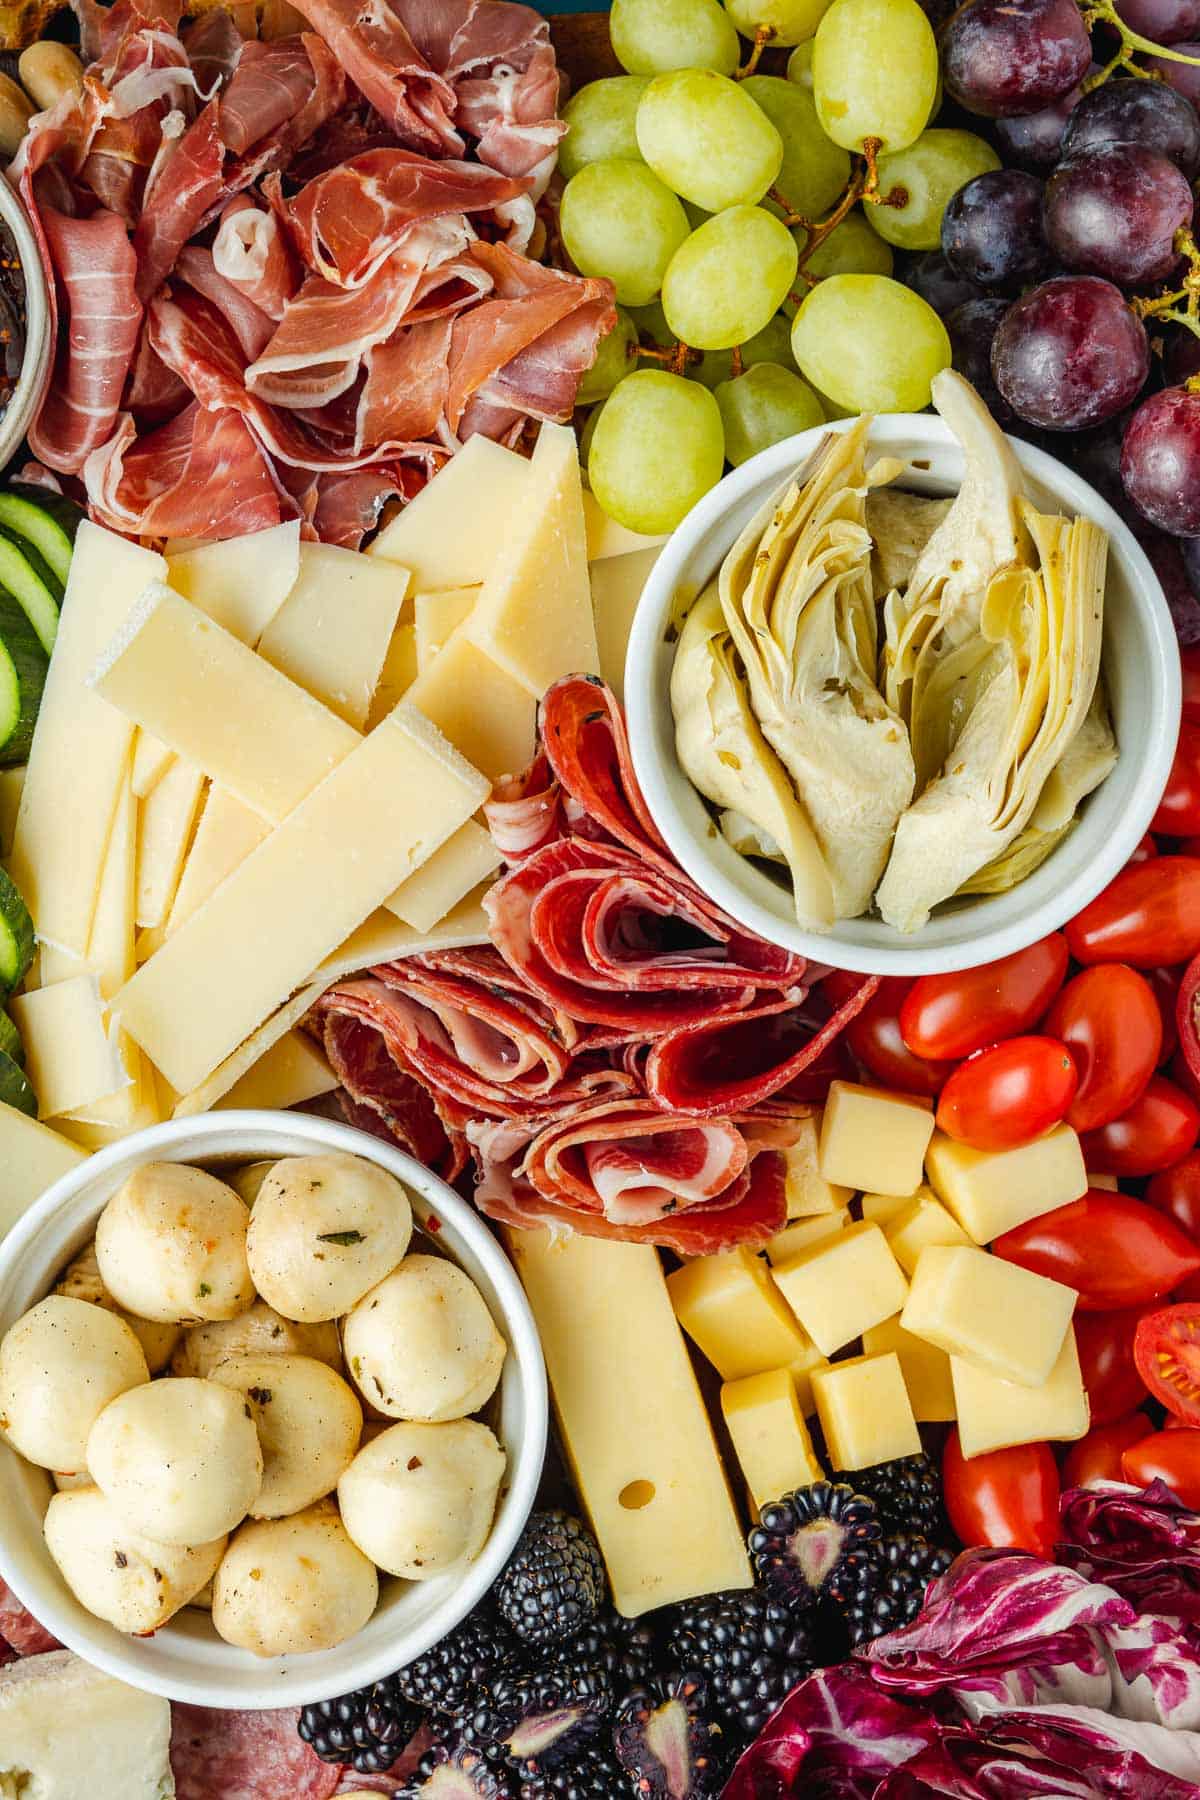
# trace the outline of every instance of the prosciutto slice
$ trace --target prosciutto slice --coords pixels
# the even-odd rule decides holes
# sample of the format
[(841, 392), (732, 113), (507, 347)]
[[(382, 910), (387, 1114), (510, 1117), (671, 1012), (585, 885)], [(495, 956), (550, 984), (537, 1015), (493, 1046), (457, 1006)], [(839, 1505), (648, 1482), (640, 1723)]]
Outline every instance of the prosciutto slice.
[(275, 213), (258, 205), (245, 193), (231, 200), (224, 209), (212, 249), (214, 268), (269, 317), (278, 321), (303, 280), (298, 261)]
[(276, 524), (285, 516), (273, 475), (255, 439), (237, 412), (207, 411), (194, 402), (169, 423), (139, 439), (132, 418), (126, 413), (111, 441), (91, 453), (81, 470), (93, 516), (114, 531), (166, 537), (218, 537), (250, 534)]

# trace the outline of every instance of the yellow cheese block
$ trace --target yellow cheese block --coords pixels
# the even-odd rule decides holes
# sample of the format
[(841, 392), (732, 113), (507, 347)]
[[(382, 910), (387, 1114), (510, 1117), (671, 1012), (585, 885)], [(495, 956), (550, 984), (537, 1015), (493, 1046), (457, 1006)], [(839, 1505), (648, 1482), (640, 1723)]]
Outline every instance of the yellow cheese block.
[(950, 1359), (956, 1409), (963, 1455), (969, 1458), (1002, 1448), (1041, 1441), (1060, 1442), (1075, 1441), (1087, 1434), (1090, 1422), (1087, 1396), (1083, 1386), (1074, 1331), (1070, 1328), (1047, 1382), (1035, 1388), (1007, 1381), (956, 1356)]
[(471, 819), (459, 829), (423, 867), (407, 879), (386, 902), (387, 908), (416, 930), (429, 931), (498, 868), (501, 860), (489, 833)]
[[(324, 984), (318, 981), (307, 985), (261, 1025), (196, 1088), (178, 1099), (173, 1109), (173, 1117), (189, 1117), (208, 1111), (223, 1102), (234, 1104), (227, 1096), (245, 1080), (252, 1084), (263, 1063), (309, 1012), (324, 990)], [(296, 1102), (263, 1101), (244, 1098), (237, 1103), (245, 1106), (288, 1104)], [(275, 1079), (275, 1071), (269, 1067), (259, 1086)], [(326, 1086), (317, 1088), (316, 1092), (329, 1092), (335, 1081)]]
[(797, 1140), (785, 1153), (787, 1212), (789, 1220), (821, 1214), (828, 1215), (841, 1211), (847, 1206), (854, 1192), (852, 1187), (834, 1184), (826, 1180), (819, 1169), (819, 1143), (822, 1119), (820, 1113), (802, 1117), (796, 1121)]
[(292, 1028), (256, 1061), (215, 1104), (215, 1109), (254, 1109), (275, 1110), (298, 1106), (332, 1091), (338, 1086), (337, 1079), (315, 1041), (304, 1031)]
[(594, 564), (610, 559), (659, 548), (666, 542), (666, 538), (636, 533), (609, 518), (590, 491), (584, 490), (583, 500), (589, 561)]
[(415, 868), (420, 866), (482, 803), (489, 786), (415, 710), (403, 704), (320, 784), (133, 977), (116, 1000), (123, 1024), (179, 1094), (189, 1094), (310, 976)]
[(648, 1246), (609, 1243), (572, 1234), (553, 1240), (543, 1229), (505, 1234), (539, 1329), (564, 1448), (605, 1559), (618, 1612), (630, 1617), (699, 1595), (752, 1586), (752, 1577), (741, 1528), (687, 1350), (671, 1308), (658, 1253)]
[(534, 748), (537, 703), (527, 687), (498, 665), (458, 628), (433, 663), (409, 688), (405, 700), (425, 714), (461, 753), (493, 781), (521, 772), (532, 758)]
[(863, 1333), (863, 1351), (873, 1357), (892, 1351), (898, 1357), (914, 1416), (918, 1421), (943, 1422), (955, 1419), (955, 1407), (949, 1355), (937, 1347), (906, 1332), (896, 1316)]
[(127, 774), (119, 794), (87, 946), (86, 966), (96, 977), (102, 999), (107, 1003), (132, 975), (135, 969), (136, 919), (136, 884), (138, 833), (138, 809)]
[(1045, 1382), (1059, 1355), (1076, 1304), (1077, 1292), (1068, 1287), (973, 1247), (930, 1245), (921, 1253), (901, 1320), (903, 1328), (955, 1356), (976, 1364), (1005, 1379), (1035, 1387)]
[(813, 1384), (820, 1421), (833, 1466), (839, 1470), (856, 1470), (919, 1453), (922, 1446), (897, 1355), (892, 1352), (849, 1359), (814, 1374)]
[(1119, 1191), (1119, 1179), (1114, 1175), (1103, 1173), (1097, 1173), (1089, 1171), (1087, 1177), (1088, 1182), (1090, 1187), (1104, 1189), (1110, 1191)]
[(174, 759), (174, 752), (158, 738), (149, 733), (138, 730), (135, 737), (132, 783), (133, 793), (139, 799), (145, 798), (162, 778)]
[(923, 1185), (917, 1189), (915, 1196), (893, 1195), (877, 1193), (863, 1193), (860, 1203), (863, 1219), (883, 1226), (905, 1211), (917, 1200), (926, 1195), (933, 1197), (931, 1189)]
[(985, 1244), (1009, 1230), (1084, 1195), (1088, 1182), (1078, 1136), (1064, 1123), (1034, 1142), (1006, 1151), (980, 1151), (935, 1132), (925, 1160), (931, 1186), (976, 1244)]
[(47, 1119), (78, 1110), (128, 1085), (130, 1079), (108, 1034), (98, 984), (93, 974), (84, 974), (12, 999), (8, 1005), (25, 1047), (28, 1077), (38, 1097), (40, 1119)]
[(839, 1212), (798, 1219), (776, 1234), (765, 1246), (765, 1254), (774, 1269), (797, 1260), (805, 1251), (844, 1230), (850, 1222), (848, 1208)]
[(623, 703), (624, 697), (624, 665), (633, 618), (647, 579), (660, 553), (658, 546), (591, 562), (589, 574), (601, 675)]
[(736, 1455), (756, 1509), (800, 1487), (822, 1479), (825, 1473), (817, 1459), (789, 1369), (781, 1369), (722, 1384), (721, 1408)]
[(482, 590), (478, 585), (419, 594), (413, 598), (413, 623), (417, 672), (424, 672), (457, 628), (471, 613)]
[(416, 659), (414, 627), (412, 620), (403, 615), (392, 637), (372, 702), (368, 718), (368, 729), (373, 730), (407, 693), (418, 672)]
[(923, 1249), (931, 1245), (969, 1245), (970, 1240), (961, 1226), (938, 1200), (928, 1192), (920, 1192), (884, 1224), (883, 1229), (893, 1253), (907, 1275), (911, 1278)]
[(147, 797), (139, 803), (136, 887), (136, 920), (139, 927), (150, 928), (165, 925), (172, 906), (203, 797), (205, 780), (203, 773), (191, 763), (177, 756)]
[(214, 784), (209, 786), (194, 837), (183, 868), (167, 922), (167, 936), (176, 931), (269, 834), (270, 826), (266, 821), (223, 788)]
[(822, 1119), (819, 1150), (819, 1169), (825, 1180), (859, 1190), (913, 1196), (922, 1181), (924, 1155), (933, 1131), (932, 1102), (852, 1083), (835, 1080), (830, 1086)]
[(0, 770), (0, 859), (6, 860), (11, 852), (20, 802), (25, 779), (25, 767), (20, 767)]
[(291, 521), (263, 531), (183, 550), (169, 556), (169, 581), (173, 588), (247, 645), (255, 646), (296, 582), (299, 569), (300, 538), (298, 521)]
[(800, 1259), (775, 1271), (775, 1281), (791, 1309), (821, 1351), (828, 1357), (862, 1335), (864, 1331), (902, 1309), (909, 1288), (879, 1226), (866, 1221), (856, 1223), (807, 1251)]
[(530, 466), (526, 459), (480, 435), (472, 436), (423, 489), (378, 533), (365, 554), (401, 563), (411, 572), (414, 593), (480, 584), (489, 573), (501, 544), (529, 510)]
[(84, 1160), (85, 1153), (57, 1133), (4, 1104), (0, 1104), (0, 1238), (12, 1227), (26, 1210), (54, 1183)]
[(807, 1417), (815, 1412), (816, 1404), (812, 1386), (812, 1376), (817, 1370), (831, 1367), (830, 1363), (808, 1336), (802, 1332), (805, 1341), (803, 1351), (789, 1363), (789, 1367), (802, 1413)]
[(408, 583), (408, 571), (396, 564), (365, 558), (357, 552), (329, 545), (307, 543), (300, 545), (296, 583), (260, 637), (259, 654), (359, 732), (365, 728), (372, 701), (386, 661)]
[(775, 1285), (766, 1264), (751, 1250), (740, 1247), (716, 1254), (696, 1258), (668, 1276), (667, 1287), (679, 1323), (726, 1382), (789, 1364), (804, 1351), (805, 1338)]
[(327, 988), (349, 974), (432, 949), (455, 949), (489, 942), (488, 921), (481, 904), (482, 888), (465, 898), (455, 909), (429, 931), (418, 931), (387, 910), (376, 911), (321, 963), (315, 973)]

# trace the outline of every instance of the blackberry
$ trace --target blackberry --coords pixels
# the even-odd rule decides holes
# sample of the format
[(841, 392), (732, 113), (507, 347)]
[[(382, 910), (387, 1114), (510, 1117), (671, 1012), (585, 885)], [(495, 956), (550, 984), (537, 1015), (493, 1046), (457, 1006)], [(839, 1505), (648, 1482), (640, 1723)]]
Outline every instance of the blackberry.
[(790, 1493), (760, 1509), (760, 1524), (750, 1532), (748, 1542), (755, 1566), (771, 1597), (786, 1605), (807, 1605), (823, 1594), (841, 1605), (854, 1590), (860, 1574), (870, 1560), (870, 1546), (881, 1536), (874, 1502), (845, 1483), (821, 1481)]
[(667, 1636), (666, 1653), (672, 1666), (697, 1668), (706, 1675), (731, 1728), (747, 1742), (756, 1737), (769, 1716), (816, 1663), (812, 1616), (794, 1613), (770, 1599), (761, 1588), (711, 1595), (678, 1607)]
[(393, 1678), (401, 1692), (416, 1706), (456, 1719), (468, 1708), (477, 1689), (494, 1677), (517, 1650), (516, 1641), (491, 1607), (486, 1603), (476, 1608), (452, 1633), (397, 1673)]
[(453, 1746), (439, 1745), (422, 1757), (417, 1775), (396, 1791), (392, 1800), (516, 1800), (516, 1790), (504, 1772), (491, 1767), (477, 1750), (463, 1745)]
[(324, 1762), (350, 1764), (358, 1773), (386, 1773), (422, 1723), (422, 1714), (404, 1697), (392, 1677), (335, 1699), (304, 1706), (298, 1722), (298, 1734)]
[(696, 1800), (719, 1793), (723, 1784), (729, 1749), (710, 1698), (708, 1683), (698, 1670), (655, 1680), (625, 1696), (615, 1711), (613, 1739), (618, 1761), (630, 1778), (639, 1800)]
[(608, 1594), (604, 1566), (594, 1538), (580, 1520), (560, 1510), (533, 1513), (508, 1563), (492, 1591), (502, 1616), (523, 1643), (541, 1647), (572, 1637), (594, 1620)]
[(623, 1693), (649, 1679), (656, 1667), (657, 1646), (655, 1630), (643, 1619), (625, 1619), (607, 1606), (587, 1628), (560, 1647), (559, 1666), (576, 1669), (601, 1669), (608, 1675), (614, 1692)]
[(917, 1536), (896, 1536), (874, 1547), (869, 1566), (861, 1571), (854, 1591), (843, 1607), (851, 1645), (858, 1646), (912, 1622), (920, 1613), (928, 1583), (946, 1572), (954, 1558), (954, 1551)]
[(550, 1665), (504, 1673), (478, 1693), (474, 1711), (464, 1723), (464, 1735), (470, 1744), (493, 1761), (504, 1760), (524, 1774), (574, 1759), (583, 1745), (598, 1734), (607, 1719), (612, 1699), (611, 1680), (603, 1670)]
[(529, 1774), (519, 1785), (519, 1800), (615, 1800), (622, 1794), (633, 1795), (635, 1791), (610, 1742), (601, 1741), (587, 1746), (570, 1764)]
[(941, 1478), (936, 1466), (927, 1455), (921, 1453), (856, 1471), (854, 1477), (856, 1489), (875, 1502), (881, 1528), (885, 1536), (900, 1534), (922, 1535), (933, 1541), (948, 1541), (948, 1531)]

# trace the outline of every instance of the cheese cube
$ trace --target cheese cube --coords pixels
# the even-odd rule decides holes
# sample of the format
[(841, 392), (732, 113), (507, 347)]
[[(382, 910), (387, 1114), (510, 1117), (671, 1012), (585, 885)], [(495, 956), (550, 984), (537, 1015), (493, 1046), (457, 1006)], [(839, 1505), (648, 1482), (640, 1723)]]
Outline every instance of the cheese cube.
[(816, 1370), (829, 1368), (829, 1361), (806, 1334), (802, 1332), (805, 1342), (804, 1350), (788, 1365), (802, 1413), (808, 1418), (817, 1410), (812, 1387), (812, 1376)]
[(916, 1190), (916, 1195), (892, 1195), (877, 1193), (864, 1193), (861, 1198), (861, 1211), (863, 1219), (883, 1226), (908, 1208), (915, 1199), (933, 1191), (923, 1185)]
[(1119, 1181), (1115, 1175), (1104, 1173), (1097, 1173), (1089, 1171), (1087, 1176), (1089, 1187), (1103, 1189), (1111, 1191), (1119, 1191)]
[(818, 1164), (821, 1175), (830, 1182), (860, 1190), (912, 1196), (922, 1181), (924, 1155), (933, 1131), (933, 1112), (930, 1100), (898, 1095), (853, 1083), (834, 1081), (830, 1086), (821, 1126)]
[(1048, 1378), (1061, 1350), (1077, 1299), (1075, 1290), (972, 1247), (930, 1245), (921, 1254), (901, 1321), (904, 1329), (1007, 1380), (1037, 1388)]
[(878, 1225), (861, 1221), (808, 1251), (798, 1260), (776, 1272), (776, 1283), (796, 1316), (822, 1352), (829, 1356), (902, 1308), (907, 1296), (907, 1283)]
[(668, 1276), (667, 1284), (673, 1308), (682, 1327), (727, 1382), (788, 1365), (805, 1350), (805, 1337), (773, 1283), (766, 1264), (749, 1249), (737, 1248), (711, 1256), (699, 1257)]
[(823, 1478), (824, 1472), (815, 1454), (789, 1369), (779, 1369), (724, 1384), (721, 1391), (721, 1408), (740, 1465), (756, 1509), (792, 1490)]
[(962, 1452), (968, 1458), (1003, 1448), (1040, 1441), (1074, 1441), (1086, 1435), (1089, 1427), (1089, 1406), (1082, 1380), (1073, 1328), (1068, 1331), (1060, 1354), (1047, 1381), (1035, 1389), (1005, 1380), (956, 1356), (950, 1360)]
[(776, 1234), (765, 1246), (766, 1257), (774, 1268), (795, 1260), (805, 1251), (814, 1245), (840, 1233), (850, 1223), (848, 1209), (836, 1213), (798, 1219)]
[(820, 1114), (799, 1119), (797, 1126), (799, 1134), (795, 1143), (785, 1152), (786, 1174), (787, 1214), (789, 1220), (816, 1215), (829, 1215), (846, 1208), (853, 1194), (854, 1188), (829, 1183), (821, 1174), (818, 1165)]
[(980, 1151), (936, 1132), (927, 1150), (926, 1169), (934, 1191), (977, 1244), (986, 1244), (1001, 1234), (1084, 1195), (1088, 1182), (1077, 1133), (1064, 1123), (1033, 1143), (1004, 1151)]
[(915, 1418), (919, 1421), (942, 1422), (955, 1419), (955, 1408), (949, 1356), (939, 1348), (905, 1331), (897, 1316), (863, 1333), (863, 1351), (873, 1357), (893, 1350), (898, 1357)]
[(885, 1235), (894, 1254), (908, 1276), (912, 1277), (922, 1250), (931, 1245), (969, 1245), (970, 1241), (962, 1227), (938, 1200), (928, 1193), (919, 1193), (901, 1212), (893, 1216), (884, 1226)]
[(837, 1469), (859, 1469), (921, 1452), (921, 1443), (898, 1357), (894, 1352), (851, 1359), (814, 1374), (813, 1383), (818, 1413), (833, 1466)]

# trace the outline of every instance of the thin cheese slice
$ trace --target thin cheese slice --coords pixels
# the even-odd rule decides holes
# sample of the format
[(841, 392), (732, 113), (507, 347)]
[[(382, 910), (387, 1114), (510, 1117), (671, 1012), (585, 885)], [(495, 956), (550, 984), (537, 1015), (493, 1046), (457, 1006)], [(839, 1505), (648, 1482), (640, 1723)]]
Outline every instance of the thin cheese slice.
[(161, 737), (172, 749), (269, 821), (282, 820), (361, 739), (351, 727), (171, 589), (157, 582), (144, 595), (127, 627), (94, 671), (93, 692), (118, 712)]
[(0, 770), (0, 859), (7, 859), (12, 849), (21, 796), (25, 779), (25, 767)]
[(63, 1137), (5, 1104), (0, 1105), (0, 1237), (4, 1236), (31, 1205), (56, 1182), (84, 1161), (85, 1153)]
[(656, 546), (647, 549), (593, 563), (590, 568), (591, 589), (601, 676), (622, 702), (625, 659), (632, 622), (646, 581), (661, 552)]
[(592, 608), (577, 442), (571, 428), (547, 423), (541, 427), (531, 466), (531, 479), (524, 510), (512, 521), (465, 630), (473, 641), (537, 699), (564, 675), (599, 673), (599, 657)]
[(87, 965), (97, 979), (102, 999), (109, 1001), (135, 970), (136, 918), (136, 879), (138, 836), (138, 808), (128, 779), (119, 797), (87, 949)]
[(499, 866), (501, 859), (488, 832), (472, 820), (463, 825), (416, 873), (408, 878), (386, 902), (387, 908), (416, 930), (430, 931)]
[(141, 966), (152, 958), (166, 941), (167, 931), (165, 925), (141, 930), (138, 934), (135, 946), (136, 963)]
[(303, 1104), (335, 1090), (338, 1085), (337, 1079), (315, 1041), (304, 1031), (292, 1028), (273, 1046), (214, 1104), (216, 1109), (282, 1110)]
[[(174, 1107), (174, 1117), (192, 1116), (212, 1109), (260, 1065), (264, 1057), (274, 1050), (311, 1009), (324, 990), (322, 982), (314, 982), (299, 992), (262, 1024), (193, 1091), (182, 1096)], [(277, 1101), (245, 1100), (237, 1104), (254, 1105), (277, 1105)], [(328, 1091), (337, 1083), (331, 1080), (327, 1086), (316, 1091)]]
[(178, 757), (139, 808), (136, 915), (138, 927), (147, 928), (164, 925), (172, 906), (203, 795), (205, 775), (191, 763)]
[(408, 585), (408, 572), (394, 563), (370, 560), (353, 551), (323, 544), (303, 544), (300, 549), (298, 581), (260, 639), (259, 652), (270, 663), (360, 732), (365, 727), (371, 702), (382, 673)]
[(481, 904), (483, 888), (466, 898), (430, 931), (417, 931), (385, 910), (376, 911), (319, 966), (315, 976), (328, 988), (346, 976), (369, 968), (434, 949), (457, 949), (489, 942), (488, 921)]
[(86, 521), (77, 534), (58, 635), (35, 730), (10, 861), (10, 872), (25, 898), (40, 937), (81, 957), (85, 955), (113, 818), (132, 739), (132, 724), (88, 688), (88, 678), (101, 652), (122, 627), (147, 583), (165, 573), (164, 559)]
[(589, 562), (594, 563), (611, 558), (659, 547), (666, 542), (665, 536), (648, 536), (634, 532), (609, 518), (591, 492), (585, 490), (583, 499)]
[(130, 1080), (111, 1095), (102, 1098), (56, 1120), (56, 1128), (76, 1141), (92, 1142), (93, 1133), (88, 1129), (82, 1139), (78, 1133), (86, 1128), (102, 1128), (105, 1133), (104, 1142), (114, 1141), (161, 1122), (155, 1085), (146, 1061), (136, 1044), (121, 1029), (119, 1023), (109, 1014), (109, 1036)]
[(417, 672), (424, 672), (456, 629), (471, 613), (481, 591), (481, 587), (473, 586), (415, 595), (413, 602), (415, 649)]
[(418, 867), (481, 805), (489, 786), (413, 708), (403, 704), (338, 765), (134, 976), (116, 1000), (124, 1025), (179, 1094), (195, 1089)]
[(368, 716), (368, 729), (372, 730), (395, 706), (407, 693), (418, 672), (416, 657), (414, 623), (403, 614), (391, 640)]
[(270, 828), (262, 818), (222, 788), (210, 785), (167, 921), (167, 936), (176, 931), (267, 836)]
[(421, 592), (478, 584), (486, 578), (499, 547), (528, 503), (529, 464), (524, 458), (478, 434), (465, 444), (382, 531), (368, 548), (367, 555), (397, 562), (410, 569), (414, 591)]
[(223, 540), (169, 556), (170, 585), (247, 645), (255, 646), (296, 582), (299, 566), (299, 522), (291, 521), (251, 535)]
[(423, 712), (466, 757), (494, 781), (520, 772), (531, 760), (535, 746), (536, 702), (528, 688), (500, 667), (466, 635), (467, 626), (458, 629), (429, 668), (409, 688), (405, 701)]
[(26, 977), (23, 991), (29, 993), (76, 977), (90, 971), (90, 963), (52, 945), (41, 946), (34, 964)]
[(166, 772), (174, 758), (174, 752), (159, 739), (148, 733), (140, 731), (136, 734), (132, 785), (134, 794), (138, 799), (147, 797)]
[(40, 1119), (77, 1111), (129, 1084), (129, 1077), (106, 1030), (104, 1009), (96, 979), (88, 972), (12, 1000), (9, 1006), (25, 1047), (29, 1079), (38, 1098)]

